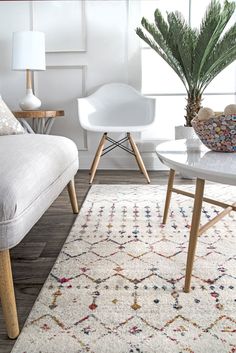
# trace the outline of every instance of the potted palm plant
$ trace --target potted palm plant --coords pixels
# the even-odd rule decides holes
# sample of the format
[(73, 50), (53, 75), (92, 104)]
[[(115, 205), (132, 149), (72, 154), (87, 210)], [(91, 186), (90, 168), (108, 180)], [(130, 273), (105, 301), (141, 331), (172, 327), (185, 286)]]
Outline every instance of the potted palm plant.
[(191, 121), (197, 114), (201, 106), (202, 96), (205, 89), (218, 74), (236, 59), (236, 23), (226, 31), (225, 28), (234, 13), (236, 5), (234, 1), (225, 1), (223, 7), (218, 0), (212, 0), (209, 5), (198, 29), (190, 26), (179, 12), (173, 12), (167, 13), (167, 20), (165, 20), (160, 11), (156, 9), (154, 15), (155, 23), (150, 23), (146, 18), (142, 18), (141, 24), (145, 30), (138, 28), (136, 30), (137, 35), (142, 39), (164, 59), (180, 78), (187, 92), (187, 100), (185, 121), (185, 127), (191, 128)]

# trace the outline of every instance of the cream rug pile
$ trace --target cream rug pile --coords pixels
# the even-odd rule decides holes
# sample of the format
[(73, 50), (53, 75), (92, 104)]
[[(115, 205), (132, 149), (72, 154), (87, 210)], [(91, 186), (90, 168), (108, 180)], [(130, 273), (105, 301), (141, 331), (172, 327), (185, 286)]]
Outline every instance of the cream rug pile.
[[(162, 226), (162, 217), (166, 187), (149, 186), (95, 185), (91, 189), (68, 238), (35, 304), (23, 330), (13, 349), (13, 353), (183, 353), (236, 353), (236, 280), (235, 276), (236, 270), (236, 214), (233, 212), (199, 238), (190, 294), (183, 293), (184, 276), (193, 200), (173, 194), (169, 219), (166, 226)], [(225, 200), (235, 198), (235, 188), (210, 185), (206, 188), (210, 195)], [(202, 216), (202, 224), (218, 213), (216, 206), (204, 204)], [(187, 190), (193, 189), (188, 185)]]

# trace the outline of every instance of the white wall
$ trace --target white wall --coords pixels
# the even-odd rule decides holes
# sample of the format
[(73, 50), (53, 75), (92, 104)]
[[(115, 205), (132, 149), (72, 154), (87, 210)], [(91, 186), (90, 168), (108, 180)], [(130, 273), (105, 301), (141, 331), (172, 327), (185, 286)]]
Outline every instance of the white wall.
[[(77, 0), (84, 8), (83, 18), (84, 22), (83, 33), (86, 48), (86, 52), (67, 52), (47, 53), (46, 58), (47, 68), (45, 72), (35, 73), (35, 89), (36, 93), (42, 101), (44, 107), (65, 110), (65, 117), (55, 122), (52, 133), (66, 136), (72, 138), (77, 145), (80, 154), (81, 168), (88, 168), (95, 152), (100, 136), (99, 134), (84, 132), (80, 126), (77, 113), (76, 98), (91, 93), (102, 84), (110, 82), (123, 82), (131, 84), (138, 90), (141, 86), (141, 70), (139, 40), (134, 31), (140, 18), (139, 1), (117, 0)], [(0, 1), (0, 94), (12, 109), (18, 109), (18, 101), (24, 95), (25, 85), (25, 78), (22, 72), (11, 71), (11, 44), (12, 32), (20, 30), (29, 30), (34, 28), (37, 8), (37, 2), (23, 1)], [(136, 164), (132, 157), (121, 150), (116, 150), (102, 158), (100, 168), (123, 169), (137, 169)], [(145, 162), (150, 169), (162, 168), (151, 149), (149, 153), (148, 149), (143, 154)]]

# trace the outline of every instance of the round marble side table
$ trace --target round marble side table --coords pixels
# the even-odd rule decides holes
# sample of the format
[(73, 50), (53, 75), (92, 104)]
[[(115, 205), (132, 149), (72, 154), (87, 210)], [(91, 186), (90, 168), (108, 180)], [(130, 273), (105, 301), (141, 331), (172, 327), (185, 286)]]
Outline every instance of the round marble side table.
[[(157, 146), (156, 151), (158, 157), (161, 162), (170, 168), (163, 219), (163, 225), (167, 220), (172, 192), (194, 198), (194, 204), (192, 218), (188, 251), (184, 291), (189, 292), (190, 288), (193, 265), (198, 236), (217, 223), (223, 217), (232, 211), (236, 211), (236, 202), (232, 204), (213, 199), (208, 197), (204, 197), (205, 180), (228, 185), (236, 186), (236, 152), (232, 153), (220, 152), (213, 152), (208, 149), (201, 143), (194, 148), (188, 148), (188, 140), (178, 140), (163, 143)], [(195, 193), (186, 192), (173, 186), (175, 174), (176, 171), (185, 174), (191, 178), (196, 178), (196, 186)], [(207, 223), (200, 227), (200, 220), (203, 201), (222, 207), (224, 210), (218, 214)]]

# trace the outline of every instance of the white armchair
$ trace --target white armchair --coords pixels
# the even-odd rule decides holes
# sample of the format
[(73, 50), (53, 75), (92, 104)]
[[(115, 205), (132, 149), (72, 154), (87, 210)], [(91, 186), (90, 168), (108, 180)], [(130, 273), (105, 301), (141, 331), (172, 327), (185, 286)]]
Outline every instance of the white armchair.
[[(83, 128), (89, 131), (103, 132), (103, 134), (92, 164), (90, 171), (91, 174), (90, 183), (92, 183), (101, 157), (115, 148), (119, 147), (135, 156), (139, 168), (146, 178), (149, 184), (150, 180), (141, 156), (136, 144), (131, 135), (131, 132), (139, 132), (148, 128), (154, 123), (155, 111), (155, 99), (145, 97), (129, 85), (121, 83), (113, 83), (104, 85), (91, 95), (87, 97), (78, 99), (78, 107), (80, 123)], [(108, 134), (110, 132), (125, 132), (126, 136), (118, 141), (113, 140)], [(124, 145), (125, 141), (129, 141), (131, 149)], [(108, 147), (104, 148), (106, 140), (111, 143)]]

